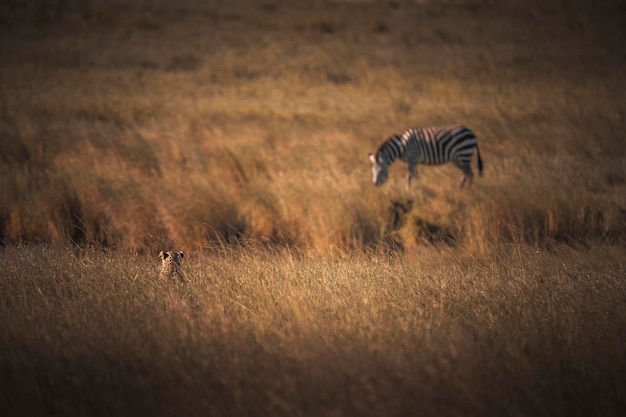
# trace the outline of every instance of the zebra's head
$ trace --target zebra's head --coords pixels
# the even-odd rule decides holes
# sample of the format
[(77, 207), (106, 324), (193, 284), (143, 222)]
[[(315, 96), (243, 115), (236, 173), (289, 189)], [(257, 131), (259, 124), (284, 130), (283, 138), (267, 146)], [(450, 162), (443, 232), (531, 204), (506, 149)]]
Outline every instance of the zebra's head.
[(378, 160), (377, 156), (371, 153), (370, 152), (369, 158), (372, 163), (372, 168), (373, 182), (377, 187), (382, 185), (386, 180), (388, 176), (388, 165), (383, 163), (383, 162)]

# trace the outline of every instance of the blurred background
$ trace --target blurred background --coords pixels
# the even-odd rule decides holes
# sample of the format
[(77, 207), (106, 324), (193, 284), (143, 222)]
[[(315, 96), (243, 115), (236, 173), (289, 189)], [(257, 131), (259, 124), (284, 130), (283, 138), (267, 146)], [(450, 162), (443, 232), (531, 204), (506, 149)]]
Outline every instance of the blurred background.
[[(294, 246), (321, 251), (383, 245), (405, 248), (434, 243), (480, 250), (503, 240), (541, 245), (555, 241), (624, 240), (626, 200), (626, 142), (623, 135), (626, 118), (626, 55), (624, 47), (626, 7), (622, 1), (510, 1), (472, 0), (364, 1), (97, 1), (4, 1), (0, 7), (0, 234), (1, 242), (95, 243), (140, 253), (165, 247), (197, 249), (249, 241)], [(422, 167), (411, 192), (405, 191), (405, 166), (394, 164), (388, 183), (379, 190), (372, 185), (368, 156), (390, 135), (414, 127), (459, 123), (469, 126), (478, 136), (486, 172), (470, 189), (457, 190), (460, 173), (454, 166)]]

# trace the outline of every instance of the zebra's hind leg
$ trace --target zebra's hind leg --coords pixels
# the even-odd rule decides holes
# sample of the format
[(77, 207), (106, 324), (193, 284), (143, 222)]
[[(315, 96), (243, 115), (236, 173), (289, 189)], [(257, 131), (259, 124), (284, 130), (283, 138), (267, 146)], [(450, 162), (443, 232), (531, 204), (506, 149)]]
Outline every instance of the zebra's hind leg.
[(466, 182), (467, 182), (470, 187), (473, 181), (473, 171), (470, 165), (466, 164), (464, 164), (454, 163), (463, 171), (463, 175), (459, 184), (459, 188), (463, 188)]

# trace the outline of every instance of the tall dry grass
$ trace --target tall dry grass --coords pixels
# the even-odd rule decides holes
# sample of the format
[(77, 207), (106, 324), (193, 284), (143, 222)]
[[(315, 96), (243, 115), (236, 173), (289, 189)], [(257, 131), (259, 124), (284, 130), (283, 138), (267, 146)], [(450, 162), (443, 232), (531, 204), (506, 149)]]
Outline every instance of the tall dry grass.
[[(611, 1), (590, 11), (582, 4), (526, 10), (519, 5), (480, 7), (459, 3), (349, 5), (325, 2), (295, 5), (281, 2), (247, 7), (204, 5), (191, 14), (191, 7), (124, 3), (127, 11), (120, 20), (113, 5), (60, 4), (59, 16), (41, 5), (42, 23), (29, 22), (20, 6), (11, 13), (16, 24), (3, 32), (1, 128), (2, 136), (0, 227), (3, 241), (86, 242), (150, 253), (165, 245), (192, 248), (245, 239), (288, 244), (314, 250), (343, 249), (392, 242), (407, 247), (442, 238), (479, 249), (501, 240), (520, 241), (610, 239), (623, 241), (626, 173), (624, 162), (624, 102), (616, 92), (624, 91), (623, 60), (613, 41), (617, 26)], [(415, 125), (432, 125), (461, 122), (477, 131), (486, 164), (486, 175), (473, 189), (460, 193), (453, 188), (458, 175), (453, 168), (425, 168), (412, 193), (401, 191), (402, 168), (398, 167), (383, 190), (373, 189), (365, 155), (389, 135)], [(390, 226), (394, 208), (412, 202), (408, 221)]]
[[(0, 414), (127, 415), (622, 415), (624, 410), (624, 240), (626, 233), (625, 92), (624, 11), (619, 2), (492, 1), (346, 2), (339, 1), (197, 2), (67, 1), (0, 4), (0, 393)], [(463, 123), (477, 133), (486, 170), (470, 189), (457, 189), (460, 172), (451, 166), (421, 167), (412, 191), (405, 190), (405, 166), (393, 165), (389, 181), (379, 190), (371, 184), (368, 156), (387, 137), (411, 126)], [(187, 287), (174, 288), (158, 280), (157, 251), (168, 248), (186, 251)]]
[(306, 256), (293, 250), (227, 249), (212, 254), (190, 253), (184, 268), (188, 284), (177, 288), (157, 280), (156, 259), (91, 249), (76, 251), (45, 247), (16, 248), (3, 252), (1, 290), (4, 297), (0, 318), (0, 365), (3, 370), (1, 408), (11, 414), (40, 415), (60, 414), (261, 415), (619, 415), (624, 409), (625, 368), (624, 249), (601, 245), (585, 253), (563, 246), (545, 252), (512, 244), (479, 256), (425, 247), (409, 255), (354, 250), (349, 256)]

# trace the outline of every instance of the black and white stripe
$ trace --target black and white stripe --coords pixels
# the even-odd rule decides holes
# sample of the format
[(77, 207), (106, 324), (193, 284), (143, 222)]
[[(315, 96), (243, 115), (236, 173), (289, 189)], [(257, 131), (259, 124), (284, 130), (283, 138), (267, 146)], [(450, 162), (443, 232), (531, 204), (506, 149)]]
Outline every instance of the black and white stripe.
[(417, 163), (434, 165), (451, 162), (464, 173), (460, 183), (461, 188), (468, 179), (471, 184), (474, 175), (471, 166), (472, 156), (476, 150), (479, 174), (482, 175), (483, 166), (475, 134), (466, 127), (459, 125), (454, 126), (419, 128), (413, 128), (400, 135), (393, 135), (381, 145), (375, 155), (369, 154), (372, 165), (373, 181), (376, 186), (382, 185), (387, 178), (389, 166), (399, 158), (408, 164), (407, 187), (410, 187), (411, 179), (417, 175)]

